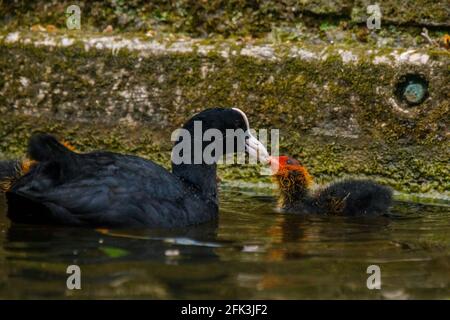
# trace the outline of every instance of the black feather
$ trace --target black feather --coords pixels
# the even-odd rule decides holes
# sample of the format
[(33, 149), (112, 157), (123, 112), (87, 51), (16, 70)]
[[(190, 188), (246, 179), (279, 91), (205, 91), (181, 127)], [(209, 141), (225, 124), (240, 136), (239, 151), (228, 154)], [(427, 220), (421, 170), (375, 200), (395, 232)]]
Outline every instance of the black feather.
[(21, 162), (17, 160), (2, 160), (4, 161), (0, 161), (0, 192), (5, 192), (9, 190), (12, 185), (15, 181), (20, 178), (20, 172)]
[(63, 145), (53, 136), (49, 134), (43, 133), (36, 133), (30, 138), (28, 146), (28, 154), (31, 159), (42, 162), (52, 160), (57, 160), (60, 158), (64, 158), (69, 157), (72, 152)]
[(317, 200), (318, 206), (331, 212), (333, 211), (333, 205), (336, 205), (336, 201), (340, 205), (339, 214), (348, 216), (363, 215), (379, 215), (387, 212), (392, 203), (392, 193), (391, 189), (370, 180), (364, 180), (350, 179), (337, 182), (330, 185), (321, 191), (317, 196)]
[(15, 177), (17, 173), (17, 169), (20, 164), (21, 163), (17, 160), (2, 160), (4, 161), (0, 161), (0, 181), (1, 181), (8, 178)]
[(348, 180), (339, 181), (319, 189), (314, 192), (310, 191), (292, 201), (284, 203), (281, 209), (285, 212), (308, 214), (326, 214), (348, 216), (374, 216), (388, 213), (389, 209), (392, 204), (392, 189), (369, 180), (348, 179)]

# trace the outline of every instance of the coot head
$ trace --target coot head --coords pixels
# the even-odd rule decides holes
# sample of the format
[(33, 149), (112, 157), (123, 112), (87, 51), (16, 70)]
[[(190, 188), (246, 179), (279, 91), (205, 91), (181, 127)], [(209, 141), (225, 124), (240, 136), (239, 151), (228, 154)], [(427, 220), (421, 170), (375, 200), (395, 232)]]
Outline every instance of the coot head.
[[(178, 161), (186, 162), (193, 161), (189, 164), (214, 164), (223, 154), (231, 154), (246, 151), (251, 157), (257, 157), (260, 162), (268, 163), (269, 155), (265, 147), (250, 131), (250, 126), (249, 121), (245, 113), (241, 110), (237, 108), (214, 108), (207, 109), (195, 115), (185, 123), (181, 130), (176, 133), (175, 140), (172, 156), (178, 156)], [(186, 150), (190, 152), (190, 156), (183, 154)], [(172, 159), (175, 164), (179, 164), (174, 157)], [(213, 155), (212, 159), (207, 159), (209, 154)]]
[(271, 156), (269, 159), (274, 180), (278, 185), (281, 193), (285, 196), (291, 198), (295, 198), (303, 196), (308, 190), (312, 183), (312, 178), (304, 166), (297, 160), (288, 156)]

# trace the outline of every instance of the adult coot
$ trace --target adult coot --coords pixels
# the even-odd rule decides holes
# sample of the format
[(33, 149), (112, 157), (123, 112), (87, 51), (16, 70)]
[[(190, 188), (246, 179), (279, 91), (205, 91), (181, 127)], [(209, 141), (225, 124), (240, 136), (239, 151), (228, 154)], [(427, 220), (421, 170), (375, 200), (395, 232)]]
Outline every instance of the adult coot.
[(279, 206), (283, 212), (300, 213), (326, 214), (352, 216), (361, 215), (379, 215), (387, 213), (392, 201), (392, 192), (389, 188), (376, 183), (370, 180), (363, 180), (351, 179), (335, 182), (328, 185), (312, 189), (312, 179), (304, 166), (297, 160), (286, 156), (270, 157), (270, 161), (273, 173), (274, 179), (280, 189)]
[[(29, 141), (28, 154), (31, 160), (27, 168), (16, 162), (3, 162), (2, 172), (15, 172), (16, 176), (10, 177), (6, 195), (8, 203), (8, 216), (13, 222), (40, 224), (51, 224), (117, 227), (181, 227), (201, 223), (218, 218), (218, 200), (216, 170), (216, 163), (220, 156), (238, 151), (242, 145), (253, 155), (258, 153), (262, 157), (268, 157), (267, 152), (262, 144), (249, 133), (249, 123), (245, 114), (239, 109), (214, 108), (202, 111), (188, 120), (176, 138), (172, 156), (172, 173), (153, 162), (136, 156), (100, 151), (82, 154), (72, 151), (49, 134), (35, 134)], [(226, 145), (234, 142), (231, 149)]]

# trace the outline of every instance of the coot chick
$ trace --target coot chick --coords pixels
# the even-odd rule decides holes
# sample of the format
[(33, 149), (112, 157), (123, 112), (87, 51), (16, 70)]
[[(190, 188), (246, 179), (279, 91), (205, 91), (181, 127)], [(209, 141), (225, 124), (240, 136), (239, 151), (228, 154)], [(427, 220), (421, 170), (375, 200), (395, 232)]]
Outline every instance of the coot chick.
[[(216, 174), (216, 161), (222, 154), (236, 152), (240, 142), (251, 154), (269, 155), (261, 143), (248, 132), (250, 128), (246, 115), (239, 109), (214, 108), (205, 110), (194, 116), (182, 127), (188, 135), (179, 135), (176, 140), (174, 146), (185, 161), (175, 161), (172, 153), (172, 173), (153, 162), (136, 156), (100, 151), (81, 154), (70, 150), (49, 134), (35, 134), (29, 141), (28, 154), (33, 163), (27, 173), (15, 180), (6, 193), (8, 204), (8, 216), (14, 222), (38, 224), (54, 224), (99, 227), (160, 227), (165, 228), (182, 227), (206, 222), (218, 218), (218, 200)], [(212, 145), (218, 148), (213, 161), (206, 161), (202, 157), (193, 159)], [(203, 141), (203, 134), (209, 129), (213, 129), (226, 138), (222, 139), (216, 138), (213, 142)], [(224, 148), (230, 128), (236, 132), (234, 149), (230, 150)], [(179, 147), (182, 143), (193, 148), (188, 150)], [(221, 154), (219, 146), (226, 150)], [(200, 134), (200, 145), (194, 143), (199, 141)]]
[[(22, 167), (22, 161), (16, 160), (0, 160), (0, 192), (5, 192), (9, 190), (13, 184), (18, 178), (24, 174), (23, 168)], [(23, 162), (25, 165), (25, 160)]]
[(324, 214), (348, 216), (368, 216), (381, 215), (388, 212), (392, 201), (392, 192), (390, 188), (381, 185), (370, 180), (347, 179), (316, 188), (312, 188), (312, 178), (306, 169), (298, 160), (285, 156), (278, 157), (270, 157), (270, 162), (274, 179), (278, 186), (280, 191), (279, 206), (283, 212), (298, 213)]

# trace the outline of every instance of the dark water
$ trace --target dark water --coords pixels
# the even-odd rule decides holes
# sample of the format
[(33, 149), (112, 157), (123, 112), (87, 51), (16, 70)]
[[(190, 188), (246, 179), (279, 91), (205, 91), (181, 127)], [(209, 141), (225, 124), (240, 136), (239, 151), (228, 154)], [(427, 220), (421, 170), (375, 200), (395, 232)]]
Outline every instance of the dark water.
[[(397, 202), (393, 210), (394, 218), (376, 218), (302, 217), (277, 213), (274, 209), (275, 203), (270, 191), (260, 194), (243, 189), (223, 188), (221, 217), (218, 223), (184, 230), (136, 232), (10, 225), (4, 215), (4, 199), (0, 199), (0, 298), (183, 298), (292, 299), (329, 298), (335, 299), (356, 298), (412, 299), (421, 298), (450, 299), (450, 207)], [(66, 268), (73, 263), (81, 267), (82, 290), (71, 291), (66, 288)], [(382, 290), (367, 290), (367, 267), (374, 264), (381, 268)]]

